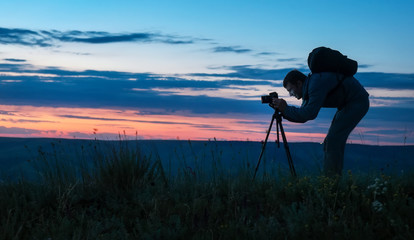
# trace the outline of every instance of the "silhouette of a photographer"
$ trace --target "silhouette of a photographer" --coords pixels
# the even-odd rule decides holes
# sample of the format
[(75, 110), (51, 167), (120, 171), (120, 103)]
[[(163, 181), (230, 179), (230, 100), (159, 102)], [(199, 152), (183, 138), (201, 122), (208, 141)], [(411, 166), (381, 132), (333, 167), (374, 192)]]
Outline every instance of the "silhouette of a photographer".
[[(297, 70), (292, 70), (284, 78), (283, 85), (290, 95), (302, 100), (301, 107), (289, 106), (284, 99), (272, 98), (272, 106), (278, 108), (284, 118), (292, 122), (302, 123), (316, 118), (321, 108), (325, 107), (338, 108), (334, 117), (324, 142), (324, 173), (329, 176), (341, 175), (343, 167), (344, 157), (344, 151), (347, 138), (351, 132), (365, 115), (369, 108), (369, 95), (359, 81), (352, 76), (345, 76), (339, 73), (329, 72), (314, 73), (307, 76)], [(338, 85), (338, 79), (342, 80)]]

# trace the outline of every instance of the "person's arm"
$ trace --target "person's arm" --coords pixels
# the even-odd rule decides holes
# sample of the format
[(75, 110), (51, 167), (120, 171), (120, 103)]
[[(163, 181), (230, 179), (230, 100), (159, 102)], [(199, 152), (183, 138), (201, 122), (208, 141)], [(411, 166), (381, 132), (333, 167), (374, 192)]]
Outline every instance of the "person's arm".
[(284, 112), (282, 112), (283, 117), (288, 120), (292, 122), (303, 123), (308, 122), (306, 121), (311, 120), (315, 119), (319, 112), (320, 108), (321, 107), (318, 108), (315, 104), (315, 107), (303, 107), (303, 104), (302, 107), (288, 106), (286, 108)]
[(283, 117), (288, 120), (292, 122), (304, 123), (309, 120), (312, 120), (316, 118), (322, 106), (328, 92), (335, 86), (336, 82), (330, 79), (335, 76), (333, 73), (322, 73), (320, 74), (313, 74), (308, 81), (310, 81), (307, 89), (303, 89), (303, 93), (308, 92), (309, 99), (303, 101), (301, 107), (287, 106), (282, 113)]

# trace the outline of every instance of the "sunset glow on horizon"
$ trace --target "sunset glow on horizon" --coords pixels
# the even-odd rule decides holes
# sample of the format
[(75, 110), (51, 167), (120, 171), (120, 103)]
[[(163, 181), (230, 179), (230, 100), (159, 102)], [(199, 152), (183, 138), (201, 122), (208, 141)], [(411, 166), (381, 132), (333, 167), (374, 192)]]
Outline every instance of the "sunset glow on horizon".
[[(47, 1), (38, 2), (24, 1), (4, 1), (0, 3), (2, 10), (0, 32), (0, 137), (101, 139), (113, 140), (124, 134), (133, 139), (193, 140), (258, 141), (264, 140), (273, 112), (267, 105), (260, 103), (260, 97), (274, 91), (290, 105), (299, 106), (302, 101), (289, 96), (282, 83), (284, 76), (293, 68), (308, 74), (307, 57), (312, 48), (323, 46), (331, 47), (358, 61), (359, 67), (355, 76), (370, 94), (370, 110), (350, 135), (348, 143), (383, 145), (414, 145), (414, 65), (412, 60), (414, 36), (414, 1), (402, 1), (397, 4), (389, 1), (366, 2), (353, 0), (346, 3), (296, 1), (288, 2), (271, 1), (249, 2), (211, 0), (207, 2), (193, 1), (176, 2), (163, 0), (149, 1), (79, 1)], [(322, 109), (316, 119), (302, 124), (283, 121), (288, 142), (323, 142), (336, 109)], [(277, 137), (273, 129), (271, 141)], [(338, 16), (353, 16), (346, 20)]]
[[(252, 120), (243, 120), (236, 118), (231, 118), (217, 117), (213, 118), (205, 117), (194, 117), (174, 115), (169, 116), (161, 115), (145, 115), (133, 110), (98, 109), (84, 108), (60, 108), (24, 106), (10, 106), (0, 105), (0, 108), (4, 110), (1, 114), (3, 128), (15, 130), (16, 133), (3, 134), (4, 136), (13, 137), (35, 137), (93, 139), (98, 136), (103, 140), (114, 140), (118, 139), (119, 134), (140, 139), (174, 139), (207, 140), (211, 139), (241, 141), (260, 141), (266, 133), (266, 129), (261, 129), (261, 125), (257, 124)], [(324, 137), (323, 134), (297, 133), (286, 134), (294, 139), (301, 139), (305, 134), (307, 138), (319, 139)], [(17, 129), (23, 129), (19, 133)]]
[[(134, 110), (99, 109), (93, 108), (80, 108), (17, 106), (0, 105), (0, 113), (2, 125), (3, 137), (59, 138), (80, 139), (119, 140), (120, 136), (132, 140), (195, 140), (210, 140), (214, 139), (228, 141), (263, 141), (267, 132), (268, 125), (258, 123), (254, 120), (226, 117), (191, 116), (169, 115), (146, 115)], [(326, 134), (309, 132), (310, 125), (302, 129), (301, 133), (288, 131), (301, 125), (282, 121), (289, 142), (317, 142), (322, 143)], [(350, 138), (349, 143), (378, 144), (378, 141), (362, 140), (363, 136)], [(275, 121), (270, 136), (271, 141), (277, 140)], [(370, 129), (357, 128), (358, 134), (369, 131)], [(387, 145), (398, 145), (391, 142), (381, 142)]]

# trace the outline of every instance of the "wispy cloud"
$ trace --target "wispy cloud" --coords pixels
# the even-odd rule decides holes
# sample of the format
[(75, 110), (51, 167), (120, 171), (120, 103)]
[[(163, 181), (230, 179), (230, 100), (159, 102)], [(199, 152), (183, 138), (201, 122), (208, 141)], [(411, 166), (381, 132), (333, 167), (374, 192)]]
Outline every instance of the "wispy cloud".
[[(270, 81), (274, 84), (276, 80), (283, 80), (284, 76), (292, 69), (282, 68), (284, 69), (265, 69), (250, 65), (240, 65), (236, 66), (221, 66), (222, 69), (230, 70), (230, 73), (214, 73), (204, 74), (206, 73), (193, 74), (191, 75), (198, 76), (205, 76), (220, 77), (233, 78), (248, 79), (252, 79)], [(267, 82), (267, 84), (272, 84), (271, 82)], [(282, 82), (278, 82), (278, 84), (280, 83)]]
[[(147, 120), (129, 119), (113, 118), (93, 117), (88, 116), (72, 115), (58, 115), (58, 117), (67, 118), (86, 120), (96, 120), (101, 121), (118, 122), (122, 121), (126, 122), (143, 123), (157, 124), (164, 125), (182, 125), (189, 126), (206, 129), (215, 129), (220, 128), (219, 126), (211, 124), (199, 124), (190, 122), (178, 121), (167, 121)], [(137, 116), (139, 116), (138, 113)]]
[[(38, 68), (26, 63), (5, 63), (0, 65), (0, 81), (2, 85), (0, 89), (0, 103), (41, 106), (66, 106), (70, 105), (88, 107), (120, 107), (150, 109), (162, 109), (166, 113), (173, 113), (177, 111), (185, 111), (201, 113), (226, 113), (230, 111), (245, 113), (258, 111), (255, 99), (259, 99), (260, 95), (266, 94), (272, 89), (280, 90), (283, 96), (282, 80), (290, 69), (262, 69), (248, 65), (223, 67), (231, 72), (218, 74), (194, 73), (184, 77), (159, 75), (151, 73), (142, 73), (88, 70), (84, 71), (72, 71), (56, 68)], [(377, 103), (388, 101), (388, 106), (407, 107), (413, 102), (414, 80), (414, 75), (410, 74), (360, 73), (356, 76), (368, 90)], [(407, 86), (404, 90), (396, 88), (398, 86)], [(209, 80), (212, 76), (216, 80)], [(197, 105), (202, 104), (202, 109)], [(369, 86), (379, 86), (374, 88)]]
[(358, 68), (361, 69), (369, 68), (375, 66), (371, 64), (358, 64)]
[(0, 134), (15, 134), (19, 135), (26, 134), (30, 135), (31, 134), (39, 133), (42, 131), (32, 129), (20, 128), (13, 127), (9, 128), (2, 126), (0, 126)]
[(12, 62), (26, 62), (26, 60), (22, 59), (8, 58), (2, 60), (5, 60), (3, 61)]
[[(172, 76), (168, 77), (154, 74), (105, 71), (71, 71), (54, 68), (44, 68), (32, 70), (36, 67), (26, 64), (1, 64), (0, 67), (5, 74), (0, 75), (0, 81), (4, 80), (21, 81), (19, 82), (4, 82), (0, 91), (1, 98), (0, 103), (7, 104), (32, 105), (37, 106), (63, 106), (104, 107), (120, 107), (150, 109), (163, 109), (163, 113), (173, 113), (177, 111), (187, 111), (201, 113), (226, 113), (234, 111), (255, 111), (246, 106), (255, 105), (250, 101), (228, 96), (234, 96), (231, 89), (242, 91), (241, 95), (255, 97), (247, 91), (256, 89), (263, 85), (269, 85), (270, 81), (244, 81), (236, 79), (232, 80), (227, 79), (214, 81), (192, 80), (191, 76), (187, 79)], [(210, 92), (208, 96), (202, 92), (207, 88)], [(176, 89), (186, 89), (190, 92), (185, 93)], [(19, 72), (19, 75), (9, 75), (14, 71)], [(31, 74), (22, 76), (25, 72)], [(257, 92), (257, 99), (258, 96), (263, 93)], [(223, 93), (221, 89), (227, 89)], [(202, 108), (196, 106), (202, 104)]]
[(5, 118), (1, 119), (1, 121), (5, 122), (20, 123), (53, 123), (53, 121), (38, 120), (24, 119), (20, 119), (16, 120), (12, 119), (3, 119)]
[(51, 39), (40, 32), (38, 32), (26, 29), (8, 28), (0, 28), (0, 44), (13, 44), (31, 46), (35, 46), (46, 47), (51, 46), (51, 42), (50, 44)]
[(102, 44), (126, 42), (131, 42), (148, 43), (152, 42), (168, 44), (191, 44), (197, 41), (203, 41), (200, 39), (192, 38), (158, 33), (146, 32), (124, 33), (115, 33), (100, 31), (84, 31), (72, 30), (74, 31), (41, 30), (37, 31), (33, 30), (13, 28), (0, 28), (0, 44), (8, 44), (44, 47), (57, 46), (62, 43), (67, 42), (73, 42), (89, 44)]
[(363, 86), (368, 87), (376, 88), (397, 89), (414, 89), (414, 74), (405, 74), (393, 73), (371, 72), (361, 72), (363, 73), (358, 73), (354, 76), (362, 83)]
[(113, 121), (120, 122), (124, 121), (127, 122), (138, 122), (143, 123), (162, 124), (189, 124), (187, 123), (182, 122), (164, 121), (150, 121), (142, 120), (130, 119), (114, 118), (94, 117), (89, 116), (73, 115), (58, 115), (58, 117), (65, 118), (79, 119), (86, 120), (91, 120), (106, 121), (115, 122)]
[(273, 56), (280, 55), (280, 53), (274, 52), (260, 52), (255, 55), (257, 56)]
[(87, 116), (71, 115), (58, 115), (58, 117), (65, 118), (81, 119), (88, 120), (92, 120), (109, 121), (128, 121), (125, 119), (120, 119), (110, 118), (94, 117)]
[(396, 89), (376, 88), (367, 88), (367, 90), (373, 97), (390, 98), (414, 98), (414, 89)]
[(280, 58), (282, 59), (278, 59), (277, 61), (282, 62), (294, 62), (300, 60), (299, 58)]
[(219, 46), (219, 47), (212, 48), (213, 52), (220, 53), (226, 52), (235, 53), (239, 53), (237, 54), (244, 53), (249, 53), (253, 51), (251, 49), (243, 48), (239, 46)]
[(15, 115), (14, 112), (0, 110), (0, 115), (11, 115), (11, 116)]
[[(68, 31), (50, 30), (39, 30), (15, 28), (0, 28), (0, 44), (9, 45), (21, 45), (33, 47), (59, 47), (66, 43), (95, 44), (105, 44), (130, 42), (137, 43), (161, 43), (169, 45), (187, 45), (199, 43), (204, 43), (216, 45), (212, 39), (176, 35), (157, 32), (125, 32), (89, 31), (72, 30)], [(259, 52), (255, 50), (236, 45), (234, 46), (217, 46), (208, 50), (214, 53), (250, 54), (254, 57), (259, 57), (277, 55), (280, 53), (272, 52)], [(90, 55), (87, 53), (80, 53), (72, 52), (73, 54), (82, 55)], [(8, 59), (12, 62), (18, 62), (18, 59)]]

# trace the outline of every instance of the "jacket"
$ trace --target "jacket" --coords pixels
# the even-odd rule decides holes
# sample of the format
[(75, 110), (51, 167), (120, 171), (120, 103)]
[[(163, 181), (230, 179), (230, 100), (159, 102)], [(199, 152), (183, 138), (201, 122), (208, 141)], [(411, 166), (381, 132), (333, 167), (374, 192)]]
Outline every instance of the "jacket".
[(288, 120), (294, 122), (303, 123), (309, 120), (312, 120), (316, 118), (321, 108), (326, 107), (342, 109), (348, 103), (368, 98), (369, 94), (359, 82), (359, 81), (352, 76), (345, 77), (344, 75), (338, 73), (328, 72), (322, 72), (309, 75), (304, 82), (302, 86), (302, 103), (301, 107), (287, 106), (283, 113), (283, 117)]

